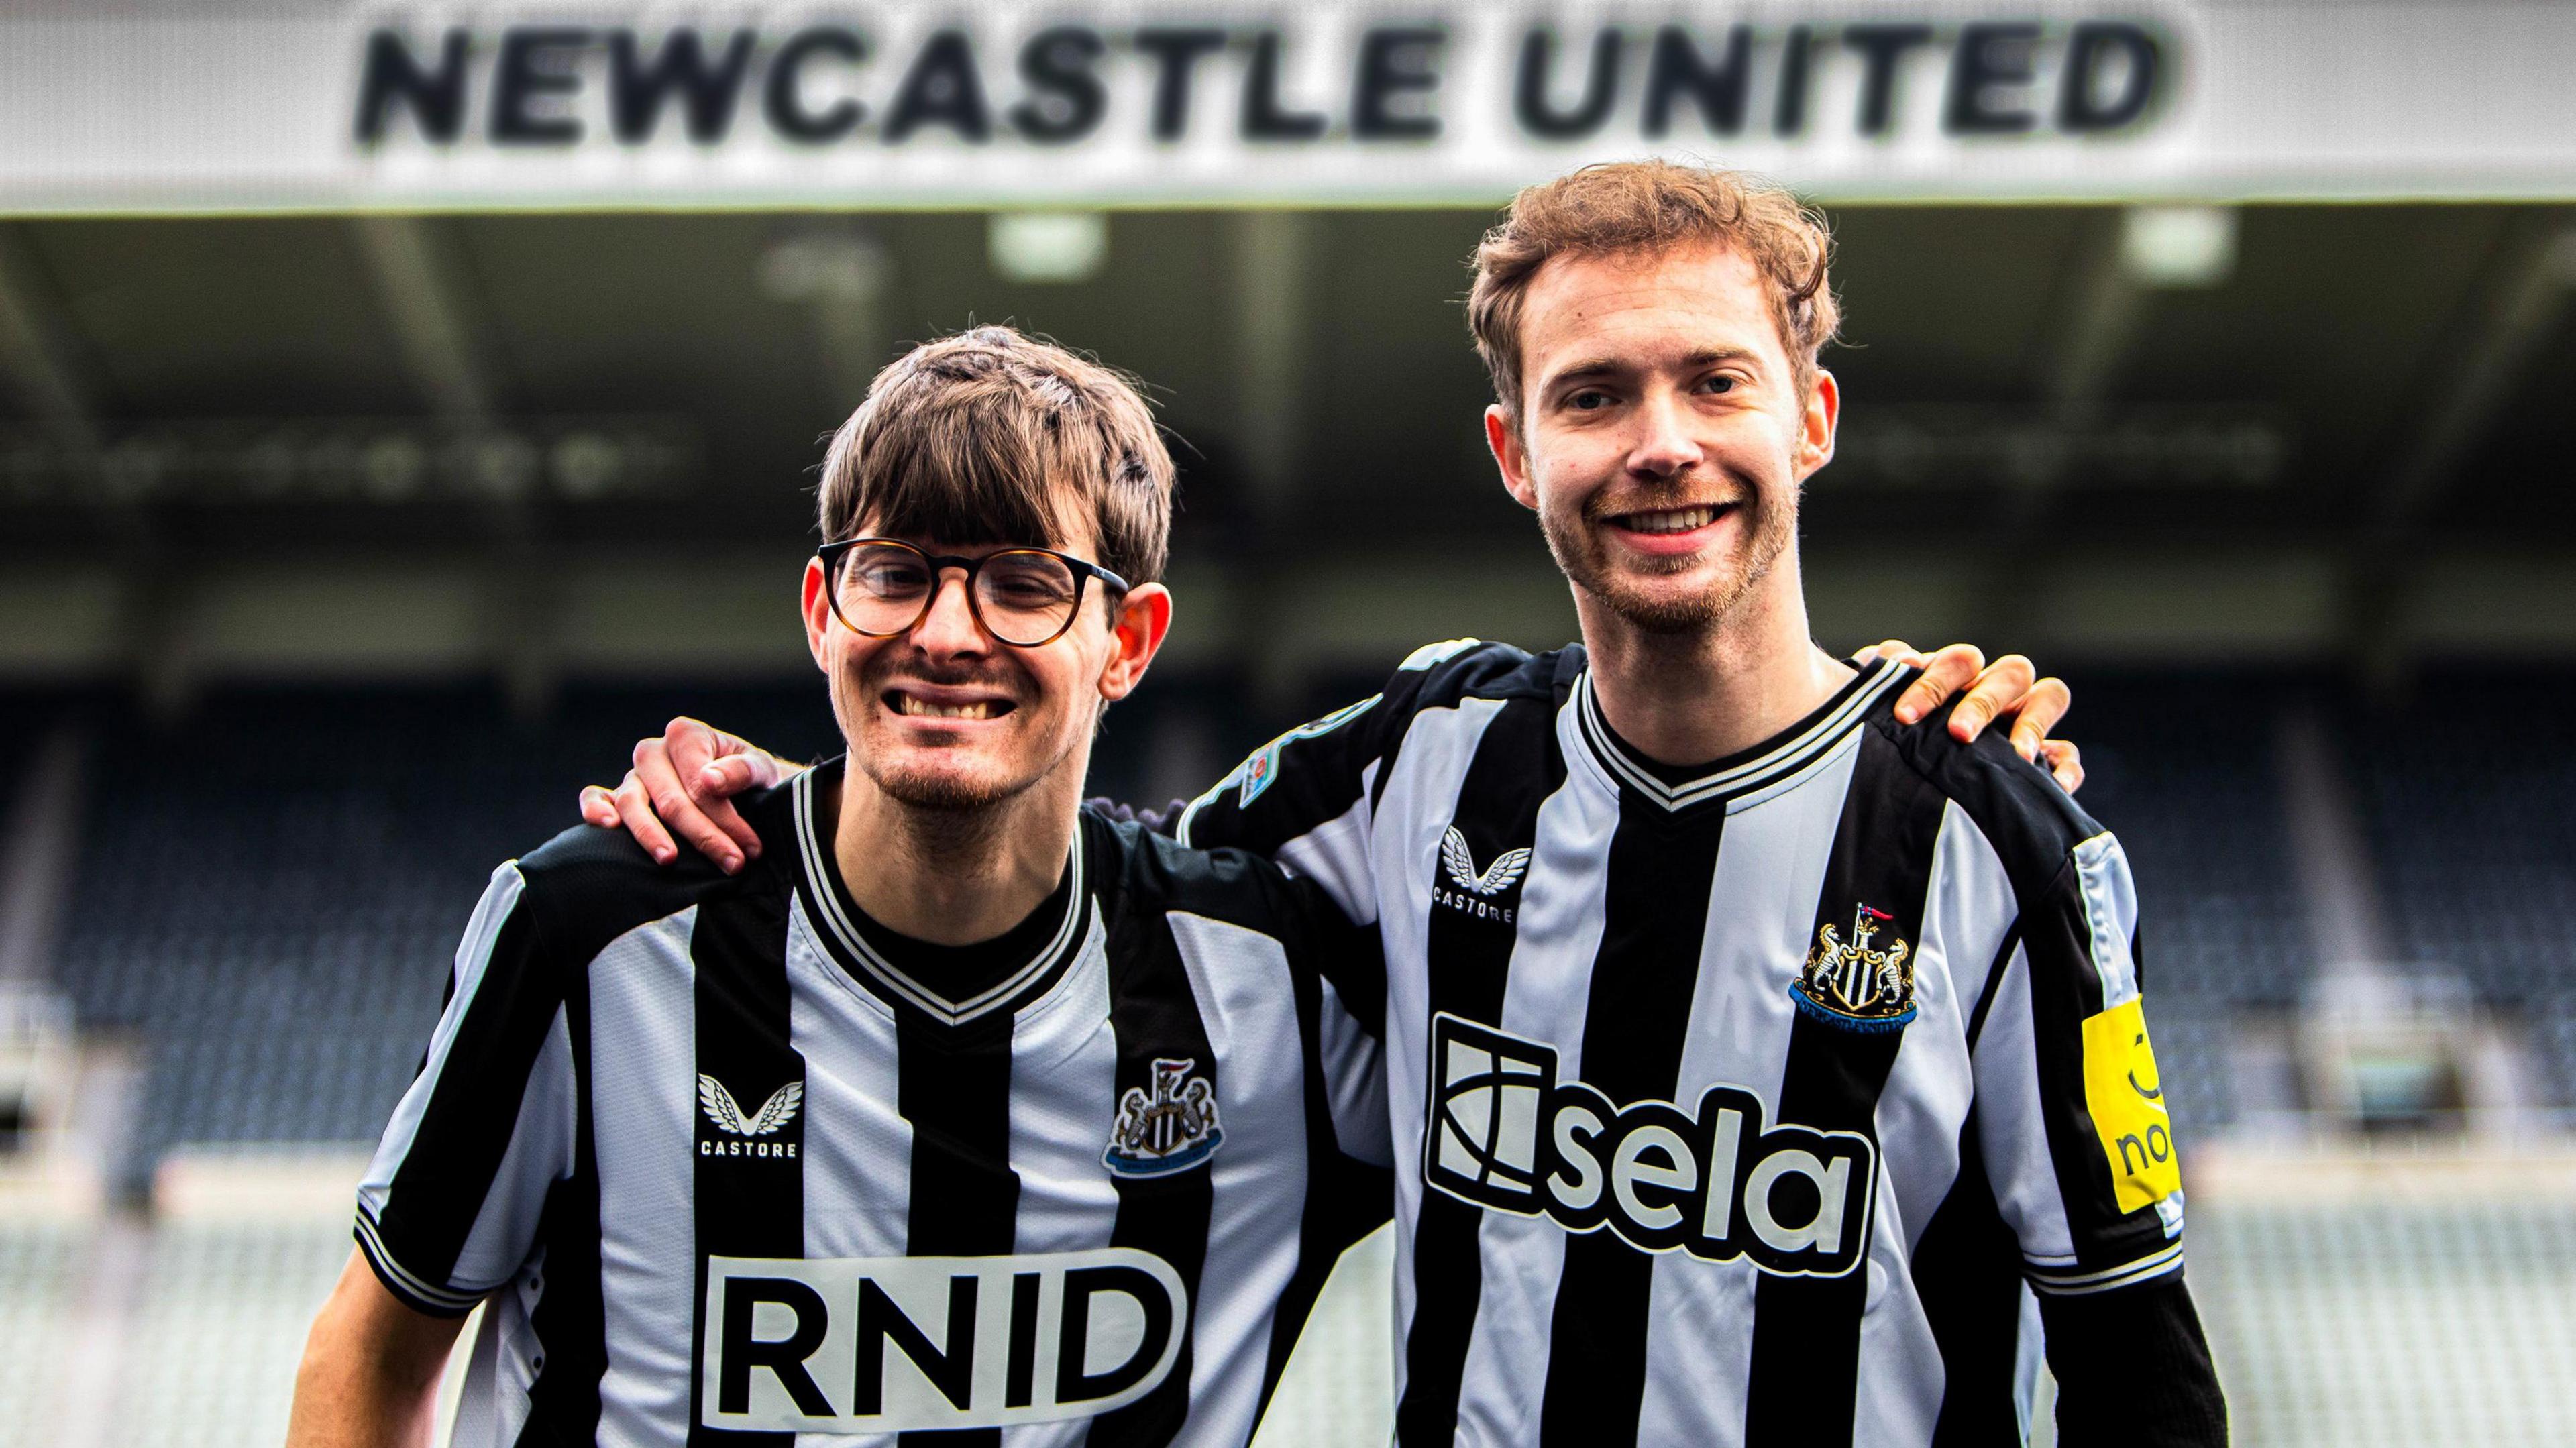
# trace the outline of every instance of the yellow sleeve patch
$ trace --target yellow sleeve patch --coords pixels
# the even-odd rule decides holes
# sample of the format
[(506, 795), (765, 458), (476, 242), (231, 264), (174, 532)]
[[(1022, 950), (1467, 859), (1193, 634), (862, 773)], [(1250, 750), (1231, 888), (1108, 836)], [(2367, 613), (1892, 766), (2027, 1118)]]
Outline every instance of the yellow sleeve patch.
[(2160, 1079), (2144, 1021), (2142, 998), (2136, 998), (2084, 1020), (2082, 1028), (2083, 1068), (2087, 1108), (2110, 1168), (2122, 1213), (2154, 1205), (2180, 1188), (2178, 1159)]

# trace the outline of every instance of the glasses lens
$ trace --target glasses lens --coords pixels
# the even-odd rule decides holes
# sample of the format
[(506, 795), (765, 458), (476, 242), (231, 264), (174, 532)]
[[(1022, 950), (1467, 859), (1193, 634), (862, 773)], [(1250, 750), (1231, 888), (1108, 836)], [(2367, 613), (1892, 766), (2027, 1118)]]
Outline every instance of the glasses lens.
[(1063, 561), (1046, 553), (1013, 551), (995, 554), (985, 560), (976, 578), (978, 608), (988, 629), (1002, 642), (1034, 645), (1051, 639), (1068, 627), (1078, 600), (1079, 579)]
[(935, 581), (925, 556), (911, 549), (887, 544), (868, 544), (844, 554), (841, 573), (834, 592), (836, 610), (847, 625), (861, 633), (882, 636), (903, 632), (918, 617)]

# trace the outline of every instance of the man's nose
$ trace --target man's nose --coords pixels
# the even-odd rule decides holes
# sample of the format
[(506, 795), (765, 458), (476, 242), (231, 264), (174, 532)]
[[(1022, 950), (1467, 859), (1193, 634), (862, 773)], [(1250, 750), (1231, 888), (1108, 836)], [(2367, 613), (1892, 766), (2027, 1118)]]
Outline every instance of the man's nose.
[(936, 658), (988, 653), (991, 644), (973, 614), (966, 573), (960, 568), (942, 569), (927, 610), (912, 629), (911, 641), (915, 647)]
[(1648, 396), (1636, 415), (1641, 430), (1629, 457), (1631, 470), (1658, 479), (1670, 478), (1703, 461), (1705, 456), (1693, 429), (1691, 413), (1682, 400), (1666, 392)]

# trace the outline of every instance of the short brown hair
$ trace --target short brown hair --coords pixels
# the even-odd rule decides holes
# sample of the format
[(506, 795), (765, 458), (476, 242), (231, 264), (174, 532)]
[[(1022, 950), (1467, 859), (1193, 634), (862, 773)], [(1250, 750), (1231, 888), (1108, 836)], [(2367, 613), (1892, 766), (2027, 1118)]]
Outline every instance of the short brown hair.
[(1090, 504), (1100, 564), (1135, 584), (1157, 581), (1166, 563), (1175, 466), (1138, 384), (1122, 372), (1006, 326), (986, 325), (921, 344), (882, 370), (826, 450), (819, 493), (819, 521), (826, 542), (853, 536), (864, 519), (881, 531), (960, 544), (1019, 543), (1060, 546), (1068, 536), (1064, 488)]
[(1772, 315), (1804, 398), (1816, 384), (1818, 351), (1834, 337), (1840, 318), (1827, 273), (1831, 241), (1826, 221), (1782, 188), (1738, 172), (1650, 160), (1592, 165), (1518, 192), (1502, 220), (1485, 234), (1473, 257), (1474, 278), (1467, 306), (1470, 328), (1499, 402), (1515, 420), (1521, 415), (1522, 309), (1529, 282), (1546, 261), (1557, 255), (1659, 254), (1679, 247), (1716, 242), (1740, 251), (1767, 282)]

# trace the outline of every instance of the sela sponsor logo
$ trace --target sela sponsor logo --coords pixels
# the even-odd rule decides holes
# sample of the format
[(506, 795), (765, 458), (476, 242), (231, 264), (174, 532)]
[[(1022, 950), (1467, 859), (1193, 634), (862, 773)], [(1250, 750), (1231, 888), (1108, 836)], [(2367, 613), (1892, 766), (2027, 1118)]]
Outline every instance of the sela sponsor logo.
[(1009, 1256), (842, 1259), (709, 1258), (702, 1312), (701, 1425), (709, 1428), (824, 1433), (874, 1433), (1015, 1425), (1092, 1416), (1133, 1402), (1164, 1381), (1176, 1360), (1189, 1318), (1189, 1298), (1177, 1271), (1157, 1256), (1131, 1249)]
[(1131, 1087), (1123, 1095), (1102, 1162), (1112, 1173), (1134, 1179), (1175, 1175), (1209, 1159), (1224, 1139), (1213, 1089), (1205, 1077), (1195, 1075), (1195, 1058), (1160, 1058), (1153, 1061), (1151, 1090)]
[(1435, 903), (1476, 917), (1512, 923), (1517, 907), (1500, 903), (1498, 898), (1519, 884), (1530, 865), (1532, 852), (1527, 847), (1503, 851), (1479, 873), (1470, 846), (1455, 824), (1446, 829), (1440, 845), (1440, 868), (1447, 881), (1434, 877), (1432, 892)]
[[(1916, 1016), (1911, 944), (1892, 935), (1893, 915), (1864, 904), (1856, 904), (1848, 944), (1830, 923), (1822, 926), (1797, 978), (1789, 988), (1801, 1013), (1842, 1030), (1866, 1033), (1899, 1030)], [(1873, 949), (1872, 941), (1883, 931), (1891, 936), (1886, 947)]]
[(1433, 1022), (1433, 1089), (1425, 1139), (1425, 1179), (1432, 1187), (1479, 1206), (1527, 1217), (1544, 1216), (1575, 1233), (1607, 1229), (1650, 1253), (1679, 1250), (1716, 1262), (1748, 1257), (1762, 1271), (1785, 1276), (1841, 1277), (1859, 1264), (1869, 1237), (1876, 1161), (1874, 1145), (1866, 1136), (1783, 1125), (1767, 1128), (1762, 1100), (1741, 1088), (1719, 1084), (1703, 1093), (1695, 1117), (1669, 1102), (1648, 1100), (1620, 1106), (1581, 1081), (1558, 1082), (1555, 1049), (1441, 1013)]
[(700, 1156), (797, 1157), (799, 1144), (793, 1140), (768, 1140), (784, 1131), (798, 1114), (804, 1090), (802, 1081), (788, 1081), (769, 1096), (758, 1111), (747, 1116), (726, 1087), (710, 1074), (698, 1075), (698, 1094), (703, 1114), (719, 1134), (711, 1138), (702, 1134), (697, 1146)]

